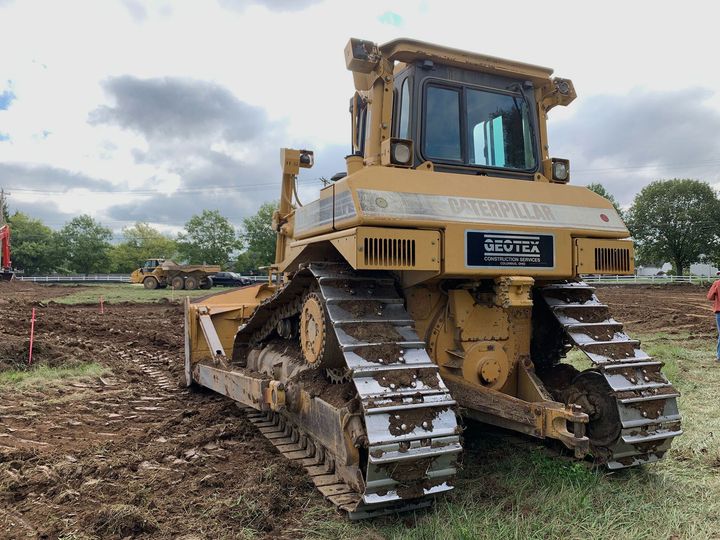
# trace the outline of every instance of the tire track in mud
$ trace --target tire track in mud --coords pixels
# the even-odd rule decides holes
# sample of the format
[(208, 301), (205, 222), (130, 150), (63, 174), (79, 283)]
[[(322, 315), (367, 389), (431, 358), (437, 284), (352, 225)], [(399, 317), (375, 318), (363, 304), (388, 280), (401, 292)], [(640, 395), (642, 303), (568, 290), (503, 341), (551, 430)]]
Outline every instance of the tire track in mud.
[(136, 350), (132, 351), (118, 351), (116, 352), (120, 359), (134, 363), (154, 384), (167, 393), (176, 393), (179, 388), (179, 382), (175, 380), (173, 374), (166, 368), (173, 360), (171, 356), (165, 353), (151, 353), (141, 350)]

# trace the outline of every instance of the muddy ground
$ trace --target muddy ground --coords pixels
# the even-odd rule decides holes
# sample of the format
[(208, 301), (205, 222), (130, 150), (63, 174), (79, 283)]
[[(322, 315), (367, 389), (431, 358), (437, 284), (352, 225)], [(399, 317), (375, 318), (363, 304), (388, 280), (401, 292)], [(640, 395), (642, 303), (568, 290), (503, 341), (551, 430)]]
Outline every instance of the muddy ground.
[[(26, 360), (30, 310), (37, 308), (35, 361), (52, 367), (95, 361), (108, 369), (104, 375), (18, 386), (0, 386), (0, 538), (123, 538), (127, 537), (203, 539), (251, 536), (297, 538), (305, 510), (324, 503), (301, 471), (278, 454), (230, 401), (209, 393), (192, 392), (181, 386), (183, 345), (181, 305), (168, 303), (106, 305), (103, 315), (96, 306), (57, 305), (51, 298), (71, 292), (66, 288), (0, 282), (0, 371), (22, 368)], [(630, 331), (680, 333), (706, 338), (715, 335), (714, 320), (703, 288), (692, 286), (602, 286), (597, 295), (610, 305), (617, 320), (627, 323)]]
[(171, 304), (132, 304), (106, 305), (102, 316), (96, 306), (63, 306), (46, 300), (59, 290), (0, 282), (0, 370), (26, 361), (30, 309), (37, 307), (35, 360), (48, 365), (66, 365), (93, 360), (110, 369), (107, 374), (78, 380), (0, 388), (0, 538), (120, 538), (127, 537), (204, 539), (209, 538), (242, 538), (244, 530), (268, 537), (298, 537), (292, 531), (307, 505), (323, 502), (301, 471), (275, 451), (231, 402), (214, 394), (191, 392), (179, 385), (182, 369), (182, 306)]
[(673, 285), (648, 285), (600, 286), (596, 293), (600, 300), (610, 305), (613, 314), (617, 320), (624, 323), (630, 332), (663, 332), (669, 334), (688, 334), (695, 337), (705, 337), (716, 335), (716, 328), (711, 303), (706, 298), (707, 287), (689, 284), (675, 284)]

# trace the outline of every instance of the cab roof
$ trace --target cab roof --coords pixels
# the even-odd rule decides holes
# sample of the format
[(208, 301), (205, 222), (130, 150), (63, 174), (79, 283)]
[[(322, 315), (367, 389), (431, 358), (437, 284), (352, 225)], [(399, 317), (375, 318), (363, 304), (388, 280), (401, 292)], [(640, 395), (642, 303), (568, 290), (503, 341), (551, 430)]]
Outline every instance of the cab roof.
[(550, 68), (457, 49), (406, 38), (400, 38), (378, 46), (382, 55), (390, 60), (406, 63), (411, 63), (424, 60), (430, 60), (439, 64), (447, 65), (475, 71), (489, 72), (501, 75), (527, 79), (539, 84), (546, 83), (554, 71)]

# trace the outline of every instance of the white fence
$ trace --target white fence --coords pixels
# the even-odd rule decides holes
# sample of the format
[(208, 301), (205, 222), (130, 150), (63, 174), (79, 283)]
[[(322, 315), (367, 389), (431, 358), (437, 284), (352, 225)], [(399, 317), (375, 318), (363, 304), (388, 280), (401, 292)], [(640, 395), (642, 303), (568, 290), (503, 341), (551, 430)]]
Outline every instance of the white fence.
[(679, 283), (709, 284), (719, 278), (716, 276), (705, 276), (685, 275), (675, 276), (671, 275), (661, 276), (623, 275), (610, 276), (606, 275), (601, 276), (593, 275), (591, 276), (582, 276), (582, 280), (588, 283), (613, 284), (656, 284)]
[(94, 274), (90, 275), (61, 275), (39, 276), (18, 276), (16, 275), (14, 279), (19, 281), (40, 282), (58, 282), (62, 283), (85, 282), (118, 282), (123, 283), (130, 282), (130, 276), (125, 274)]

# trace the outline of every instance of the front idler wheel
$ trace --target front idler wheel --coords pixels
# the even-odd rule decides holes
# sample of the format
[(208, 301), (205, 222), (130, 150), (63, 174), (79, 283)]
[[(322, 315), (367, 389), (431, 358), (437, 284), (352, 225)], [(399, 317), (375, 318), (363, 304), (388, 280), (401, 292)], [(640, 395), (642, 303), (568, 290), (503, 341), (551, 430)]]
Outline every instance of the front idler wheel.
[(606, 449), (612, 447), (620, 436), (622, 428), (616, 399), (611, 388), (603, 375), (597, 371), (589, 370), (580, 373), (573, 381), (571, 385), (565, 392), (565, 399), (567, 404), (574, 404), (580, 406), (582, 411), (588, 415), (589, 421), (586, 430), (586, 434), (590, 440), (591, 448), (596, 458), (606, 454)]

